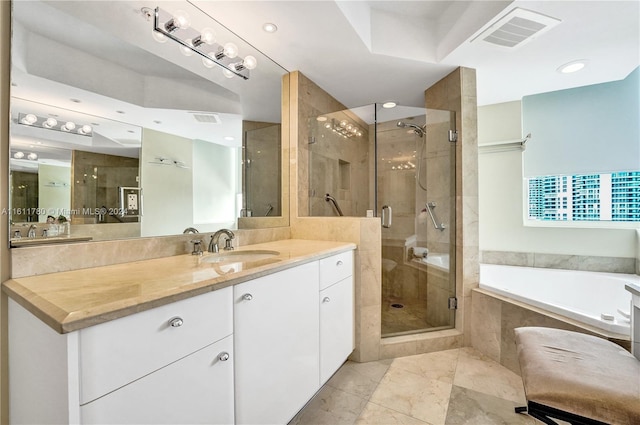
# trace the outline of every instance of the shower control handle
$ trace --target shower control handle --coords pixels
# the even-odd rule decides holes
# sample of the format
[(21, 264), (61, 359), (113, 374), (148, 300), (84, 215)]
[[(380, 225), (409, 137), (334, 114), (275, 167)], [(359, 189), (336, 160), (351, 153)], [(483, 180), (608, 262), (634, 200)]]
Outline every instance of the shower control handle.
[(382, 227), (385, 228), (390, 228), (392, 224), (392, 208), (388, 205), (384, 205), (381, 210), (381, 215)]

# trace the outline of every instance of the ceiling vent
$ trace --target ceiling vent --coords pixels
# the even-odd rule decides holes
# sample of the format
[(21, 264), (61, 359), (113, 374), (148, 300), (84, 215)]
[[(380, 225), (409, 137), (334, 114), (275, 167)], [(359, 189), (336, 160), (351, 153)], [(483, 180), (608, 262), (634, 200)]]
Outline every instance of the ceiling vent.
[(218, 124), (222, 123), (221, 122), (219, 115), (214, 113), (191, 112), (190, 112), (193, 116), (196, 121), (204, 123)]
[(502, 48), (511, 49), (518, 48), (559, 24), (561, 20), (521, 8), (515, 8), (494, 23), (480, 34), (470, 41), (473, 43), (486, 42)]

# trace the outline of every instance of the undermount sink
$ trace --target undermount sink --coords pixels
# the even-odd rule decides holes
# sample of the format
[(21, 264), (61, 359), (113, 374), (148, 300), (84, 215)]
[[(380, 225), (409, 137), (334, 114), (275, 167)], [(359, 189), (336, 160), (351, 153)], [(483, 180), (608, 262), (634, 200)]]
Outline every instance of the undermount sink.
[(225, 251), (213, 254), (202, 258), (202, 262), (212, 263), (235, 262), (249, 262), (267, 259), (280, 255), (281, 252), (269, 250), (246, 250), (242, 251)]

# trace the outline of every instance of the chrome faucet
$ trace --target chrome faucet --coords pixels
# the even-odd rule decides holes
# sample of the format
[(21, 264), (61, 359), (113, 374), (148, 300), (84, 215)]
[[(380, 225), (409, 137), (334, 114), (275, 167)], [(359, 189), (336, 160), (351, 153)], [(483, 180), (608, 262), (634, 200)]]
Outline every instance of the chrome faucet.
[(225, 234), (227, 237), (225, 244), (224, 250), (232, 250), (234, 249), (231, 243), (235, 236), (231, 230), (225, 229), (220, 229), (214, 233), (214, 234), (211, 238), (208, 248), (208, 252), (216, 253), (219, 252), (219, 239), (222, 234)]
[(36, 236), (36, 232), (37, 226), (34, 224), (33, 224), (29, 227), (28, 234), (28, 238), (35, 238)]

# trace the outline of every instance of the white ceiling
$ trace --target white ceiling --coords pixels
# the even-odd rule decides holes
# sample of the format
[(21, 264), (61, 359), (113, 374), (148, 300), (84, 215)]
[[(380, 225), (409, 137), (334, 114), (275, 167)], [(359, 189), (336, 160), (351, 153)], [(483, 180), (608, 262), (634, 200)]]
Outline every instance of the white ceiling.
[[(237, 101), (233, 96), (258, 97), (259, 88), (236, 80), (233, 92), (205, 90), (200, 82), (168, 88), (165, 78), (179, 76), (184, 83), (194, 76), (209, 78), (201, 70), (189, 69), (184, 57), (149, 39), (149, 26), (140, 13), (141, 6), (191, 10), (194, 27), (198, 28), (212, 21), (204, 14), (198, 14), (197, 7), (288, 70), (298, 70), (350, 108), (393, 100), (405, 107), (424, 106), (424, 90), (460, 66), (477, 69), (478, 105), (484, 105), (520, 99), (526, 95), (622, 79), (640, 64), (640, 1), (368, 1), (268, 1), (219, 1), (203, 0), (179, 1), (130, 0), (83, 3), (92, 6), (82, 11), (73, 2), (58, 2), (55, 8), (74, 13), (80, 21), (70, 21), (61, 26), (57, 10), (49, 8), (42, 13), (28, 13), (31, 29), (43, 35), (24, 41), (31, 66), (50, 71), (53, 62), (59, 63), (58, 46), (50, 43), (54, 39), (118, 64), (142, 75), (151, 69), (164, 89), (150, 90), (151, 82), (146, 80), (136, 86), (134, 78), (126, 78), (117, 88), (96, 80), (95, 103), (102, 107), (93, 114), (114, 120), (132, 122), (117, 114), (118, 103), (97, 98), (98, 94), (120, 89), (120, 99), (135, 95), (141, 86), (157, 96), (164, 95), (162, 108), (138, 108), (137, 124), (162, 131), (169, 125), (182, 128), (187, 137), (207, 139), (213, 134), (206, 128), (200, 129), (184, 111), (209, 111), (229, 116), (222, 122), (234, 124), (229, 132), (236, 131), (240, 117), (237, 110), (220, 109)], [(514, 8), (528, 9), (561, 20), (560, 24), (520, 48), (507, 50), (483, 43), (470, 43), (473, 38)], [(557, 73), (558, 66), (577, 59), (586, 59), (590, 62), (583, 71), (568, 75)], [(114, 49), (116, 38), (139, 40), (147, 51)], [(59, 70), (72, 80), (80, 73), (90, 74), (88, 55), (86, 62)], [(14, 93), (22, 92), (35, 83), (23, 84), (20, 79), (30, 75), (15, 73), (23, 64), (14, 62)], [(261, 106), (251, 111), (254, 120), (267, 120), (269, 113), (279, 115), (279, 109)], [(99, 38), (87, 35), (92, 26), (110, 29), (112, 35)], [(274, 35), (261, 30), (264, 22), (273, 22), (280, 28)], [(70, 96), (81, 98), (66, 86), (59, 97), (68, 103)], [(52, 100), (25, 93), (25, 98), (56, 105)], [(14, 7), (23, 6), (36, 7), (34, 2), (19, 0)], [(156, 53), (177, 66), (160, 61), (148, 53)], [(171, 108), (183, 108), (182, 115), (177, 115)], [(267, 97), (278, 103), (276, 92)], [(267, 62), (264, 58), (258, 66), (263, 70)], [(48, 25), (54, 14), (57, 24)], [(187, 92), (188, 102), (180, 97)]]
[[(421, 106), (424, 90), (459, 66), (477, 69), (478, 105), (484, 105), (518, 100), (527, 95), (623, 79), (640, 64), (640, 1), (626, 1), (355, 1), (225, 1), (191, 0), (196, 5), (290, 71), (299, 70), (347, 106), (354, 107), (394, 99), (403, 105)], [(560, 24), (525, 45), (512, 50), (506, 50), (484, 43), (470, 43), (471, 39), (516, 6), (561, 20)], [(565, 75), (555, 71), (559, 66), (578, 59), (590, 61), (585, 69), (575, 74)], [(280, 29), (274, 34), (267, 34), (261, 29), (264, 22), (274, 22)]]

